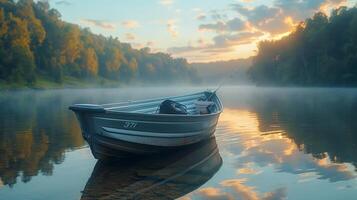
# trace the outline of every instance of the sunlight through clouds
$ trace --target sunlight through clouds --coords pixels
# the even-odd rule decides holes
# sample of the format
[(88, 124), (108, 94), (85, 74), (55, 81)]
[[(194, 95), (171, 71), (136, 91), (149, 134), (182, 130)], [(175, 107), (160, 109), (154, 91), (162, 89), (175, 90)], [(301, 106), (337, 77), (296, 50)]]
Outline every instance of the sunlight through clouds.
[[(89, 16), (86, 12), (76, 9), (82, 0), (75, 4), (68, 0), (64, 1), (59, 1), (51, 3), (72, 20), (78, 22), (77, 16), (81, 13), (80, 25), (92, 27), (93, 31), (108, 36), (121, 37), (134, 39), (125, 35), (126, 31), (119, 28), (130, 29), (130, 33), (141, 39), (139, 42), (144, 45), (148, 41), (156, 41), (156, 47), (175, 57), (185, 57), (190, 62), (203, 62), (244, 58), (255, 56), (258, 43), (263, 40), (273, 40), (282, 38), (292, 32), (298, 24), (320, 11), (328, 14), (335, 8), (342, 6), (356, 6), (356, 0), (316, 0), (312, 1), (290, 0), (230, 0), (214, 1), (158, 0), (141, 2), (139, 7), (137, 0), (127, 2), (119, 1), (112, 5), (105, 4), (98, 1), (92, 1), (87, 5), (102, 11)], [(204, 42), (200, 39), (205, 37)], [(122, 11), (118, 12), (119, 7)]]

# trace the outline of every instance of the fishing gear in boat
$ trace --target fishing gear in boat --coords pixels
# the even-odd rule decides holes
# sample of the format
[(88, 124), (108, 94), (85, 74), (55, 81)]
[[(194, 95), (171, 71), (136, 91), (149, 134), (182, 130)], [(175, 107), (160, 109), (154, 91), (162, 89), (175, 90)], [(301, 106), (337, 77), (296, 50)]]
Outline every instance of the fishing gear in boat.
[(211, 95), (206, 98), (206, 101), (209, 101), (215, 94), (216, 96), (217, 91), (222, 87), (223, 83), (223, 82), (215, 89), (217, 90), (214, 90), (211, 94)]
[[(224, 79), (213, 92), (209, 92), (208, 97), (207, 94), (203, 97), (199, 98), (195, 103), (196, 112), (193, 113), (200, 114), (208, 114), (213, 113), (217, 111), (217, 108), (215, 102), (211, 101), (212, 97), (216, 96), (217, 91), (223, 86), (223, 84), (226, 80)], [(186, 115), (190, 114), (190, 113), (185, 105), (169, 99), (162, 101), (158, 107), (155, 113), (162, 114), (177, 114)]]
[[(207, 97), (198, 99), (195, 103), (196, 111), (200, 114), (207, 114), (215, 112), (217, 109), (214, 102), (211, 99), (223, 85), (223, 80), (216, 89)], [(187, 115), (190, 113), (187, 111), (187, 107), (183, 104), (181, 104), (172, 100), (164, 100), (159, 106), (156, 112), (156, 113), (163, 114), (178, 114)]]
[(204, 98), (197, 99), (199, 100), (195, 102), (196, 110), (201, 114), (205, 114), (214, 113), (217, 109), (216, 105), (212, 100), (211, 102), (212, 97), (216, 95), (217, 91), (221, 88), (224, 82), (223, 80), (216, 89), (212, 92), (211, 93), (208, 97)]
[(159, 114), (179, 114), (186, 115), (188, 114), (187, 107), (185, 105), (172, 100), (164, 100), (159, 106)]

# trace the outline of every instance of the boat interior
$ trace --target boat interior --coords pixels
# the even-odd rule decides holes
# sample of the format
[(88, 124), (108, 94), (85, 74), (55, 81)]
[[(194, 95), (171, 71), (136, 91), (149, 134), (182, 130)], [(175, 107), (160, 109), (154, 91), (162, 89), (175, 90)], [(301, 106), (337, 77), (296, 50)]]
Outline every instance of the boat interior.
[(120, 103), (109, 104), (105, 104), (101, 105), (105, 110), (110, 111), (139, 113), (152, 114), (159, 114), (159, 108), (161, 103), (166, 100), (171, 100), (179, 103), (185, 105), (188, 115), (202, 115), (202, 113), (197, 109), (196, 102), (201, 99), (205, 99), (210, 98), (209, 102), (211, 100), (216, 108), (211, 113), (219, 112), (222, 108), (222, 107), (216, 95), (211, 92), (200, 92), (202, 93), (197, 93), (189, 95), (172, 97), (167, 97), (147, 100), (139, 101), (131, 101)]

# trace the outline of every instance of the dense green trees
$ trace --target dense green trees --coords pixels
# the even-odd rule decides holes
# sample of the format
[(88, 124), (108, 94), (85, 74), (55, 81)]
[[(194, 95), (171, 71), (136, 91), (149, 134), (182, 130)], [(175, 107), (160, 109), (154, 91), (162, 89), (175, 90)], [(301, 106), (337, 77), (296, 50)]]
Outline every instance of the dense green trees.
[(122, 83), (139, 82), (157, 82), (161, 81), (174, 82), (179, 80), (188, 81), (196, 80), (196, 72), (188, 66), (187, 60), (182, 59), (174, 59), (169, 55), (162, 53), (150, 53), (150, 49), (146, 48), (139, 50), (134, 49), (128, 44), (122, 43), (116, 38), (109, 37), (109, 38), (91, 33), (89, 29), (65, 22), (60, 19), (61, 15), (57, 10), (50, 8), (47, 1), (19, 0), (20, 1), (8, 0), (0, 0), (0, 82), (11, 83), (17, 83), (31, 85), (35, 84), (38, 77), (43, 77), (61, 83), (65, 76), (75, 77), (79, 79), (110, 79)]
[(258, 55), (254, 57), (252, 66), (249, 71), (250, 77), (259, 85), (289, 85), (312, 86), (357, 86), (357, 7), (351, 8), (341, 7), (332, 11), (330, 18), (321, 12), (317, 13), (311, 18), (307, 19), (304, 23), (300, 23), (292, 33), (288, 36), (276, 41), (264, 41), (260, 43)]

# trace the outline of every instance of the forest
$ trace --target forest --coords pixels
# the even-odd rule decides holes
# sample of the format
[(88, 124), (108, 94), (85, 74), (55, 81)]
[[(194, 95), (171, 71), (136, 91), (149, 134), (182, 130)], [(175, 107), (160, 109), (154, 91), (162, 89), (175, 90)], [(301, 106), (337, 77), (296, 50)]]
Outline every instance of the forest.
[(258, 53), (253, 59), (253, 63), (248, 72), (251, 79), (258, 85), (293, 86), (324, 86), (350, 87), (357, 86), (357, 7), (351, 8), (342, 7), (333, 10), (329, 16), (321, 12), (316, 13), (313, 17), (306, 20), (300, 23), (291, 34), (279, 40), (261, 41), (258, 47)]
[(61, 15), (57, 10), (50, 8), (48, 1), (18, 0), (0, 0), (0, 85), (17, 84), (23, 86), (34, 86), (41, 80), (61, 84), (70, 78), (81, 81), (91, 81), (101, 83), (108, 81), (120, 84), (139, 83), (179, 82), (177, 81), (192, 82), (197, 81), (197, 72), (189, 67), (188, 62), (182, 58), (173, 59), (170, 55), (163, 53), (151, 53), (149, 48), (135, 49), (129, 44), (120, 42), (118, 38), (106, 37), (92, 33), (88, 28), (84, 28), (61, 20)]
[(190, 66), (197, 71), (200, 80), (200, 84), (209, 85), (218, 85), (222, 84), (229, 85), (250, 85), (252, 84), (248, 76), (247, 72), (251, 64), (251, 58), (244, 59), (235, 59), (224, 61), (219, 61), (204, 63), (190, 63)]

